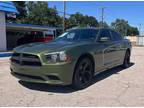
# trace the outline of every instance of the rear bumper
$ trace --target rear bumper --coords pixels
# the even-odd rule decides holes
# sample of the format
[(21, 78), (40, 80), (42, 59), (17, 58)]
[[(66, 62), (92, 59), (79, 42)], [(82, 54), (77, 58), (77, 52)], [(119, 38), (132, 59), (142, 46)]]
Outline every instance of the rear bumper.
[(73, 74), (74, 70), (74, 63), (64, 63), (49, 65), (51, 64), (46, 64), (38, 67), (34, 66), (22, 66), (18, 64), (11, 62), (10, 64), (11, 74), (19, 79), (23, 80), (23, 81), (39, 83), (45, 83), (55, 85), (55, 84), (62, 85), (68, 85), (72, 83)]

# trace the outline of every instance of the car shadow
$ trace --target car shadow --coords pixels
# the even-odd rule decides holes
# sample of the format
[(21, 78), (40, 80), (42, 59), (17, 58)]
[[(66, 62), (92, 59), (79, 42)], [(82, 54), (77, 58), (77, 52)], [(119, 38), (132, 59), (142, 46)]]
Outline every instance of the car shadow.
[[(93, 78), (92, 84), (96, 84), (95, 83), (107, 78), (114, 74), (118, 74), (122, 72), (122, 70), (123, 70), (125, 69), (120, 66), (118, 66), (113, 68), (112, 68), (108, 70), (104, 71), (97, 75)], [(131, 62), (129, 67), (127, 69), (133, 66), (135, 64)]]
[[(19, 80), (19, 83), (23, 86), (29, 89), (34, 90), (47, 92), (56, 93), (71, 93), (77, 91), (76, 89), (72, 88), (72, 86), (65, 86), (51, 85), (40, 83), (35, 83), (27, 82)], [(114, 74), (118, 74), (124, 70), (124, 69), (119, 66), (114, 68), (113, 68), (105, 71), (99, 74), (94, 77), (91, 85), (95, 84), (95, 83), (107, 78), (110, 76)], [(129, 68), (135, 64), (133, 63), (131, 63), (129, 67)]]

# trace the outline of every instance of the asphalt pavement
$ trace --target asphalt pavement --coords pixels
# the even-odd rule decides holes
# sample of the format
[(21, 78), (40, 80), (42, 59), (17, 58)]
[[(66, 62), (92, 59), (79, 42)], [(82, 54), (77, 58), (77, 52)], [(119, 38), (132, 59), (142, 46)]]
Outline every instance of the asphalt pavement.
[(130, 107), (137, 106), (144, 106), (144, 47), (134, 47), (132, 51), (131, 61), (131, 65), (129, 68), (125, 69), (118, 67), (111, 69), (100, 74), (95, 77), (91, 86), (87, 88), (82, 90), (76, 91), (69, 86), (50, 86), (46, 84), (39, 84), (29, 83), (23, 82), (14, 77), (10, 74), (9, 63), (9, 59), (8, 57), (0, 58), (0, 106), (14, 106), (12, 107), (19, 106), (32, 106), (30, 107), (37, 106), (50, 106), (48, 107), (54, 106), (52, 107), (59, 106), (97, 106), (132, 106)]

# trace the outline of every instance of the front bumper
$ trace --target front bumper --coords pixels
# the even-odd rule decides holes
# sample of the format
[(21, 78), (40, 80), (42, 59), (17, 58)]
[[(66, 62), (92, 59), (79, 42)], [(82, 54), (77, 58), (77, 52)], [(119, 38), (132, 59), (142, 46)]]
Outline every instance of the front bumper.
[(74, 70), (74, 64), (75, 64), (74, 62), (68, 63), (49, 64), (44, 64), (41, 66), (22, 66), (18, 64), (11, 62), (10, 64), (11, 74), (16, 77), (23, 81), (39, 83), (44, 83), (58, 85), (56, 84), (61, 85), (68, 85), (72, 83), (73, 74)]

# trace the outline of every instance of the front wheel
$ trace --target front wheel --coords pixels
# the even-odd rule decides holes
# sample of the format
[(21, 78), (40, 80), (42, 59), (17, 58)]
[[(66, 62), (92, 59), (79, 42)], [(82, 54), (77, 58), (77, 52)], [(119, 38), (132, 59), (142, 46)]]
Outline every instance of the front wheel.
[(89, 58), (85, 57), (85, 58), (80, 59), (76, 65), (76, 66), (73, 78), (73, 86), (77, 89), (82, 89), (87, 87), (91, 84), (93, 76), (93, 70), (94, 72), (93, 64), (91, 60)]
[(130, 52), (128, 51), (127, 50), (125, 56), (124, 61), (122, 67), (124, 68), (128, 68), (130, 65)]

